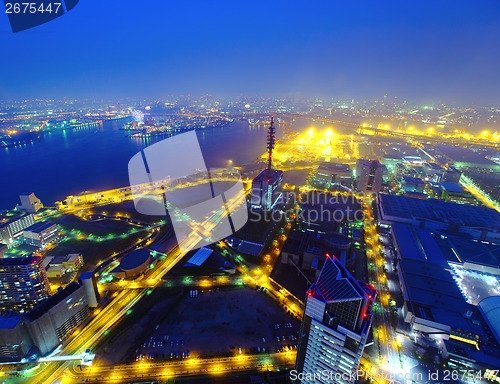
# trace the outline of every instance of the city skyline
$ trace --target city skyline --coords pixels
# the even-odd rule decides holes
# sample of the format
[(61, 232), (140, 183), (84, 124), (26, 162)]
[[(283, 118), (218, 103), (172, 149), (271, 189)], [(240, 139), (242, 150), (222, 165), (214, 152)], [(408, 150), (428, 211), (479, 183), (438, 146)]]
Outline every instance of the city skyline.
[(4, 55), (0, 65), (0, 280), (0, 381), (4, 384), (153, 383), (310, 384), (500, 384), (500, 142), (500, 44), (500, 1), (356, 2), (208, 2), (36, 0), (15, 4), (5, 0), (5, 12), (0, 18), (0, 39)]
[(161, 96), (166, 94), (181, 93), (236, 95), (241, 94), (323, 96), (335, 96), (355, 99), (380, 96), (386, 93), (422, 103), (445, 101), (450, 103), (487, 104), (500, 102), (497, 91), (500, 81), (496, 68), (500, 53), (494, 37), (500, 33), (500, 24), (496, 18), (500, 5), (493, 1), (472, 5), (465, 1), (450, 4), (431, 2), (408, 5), (395, 2), (383, 6), (365, 2), (355, 9), (349, 4), (322, 2), (307, 6), (299, 3), (254, 3), (247, 5), (225, 2), (216, 5), (200, 2), (191, 5), (154, 3), (139, 7), (132, 1), (124, 1), (119, 6), (82, 2), (69, 14), (28, 31), (12, 34), (6, 16), (0, 19), (3, 49), (17, 58), (0, 63), (0, 99), (30, 97), (74, 97)]

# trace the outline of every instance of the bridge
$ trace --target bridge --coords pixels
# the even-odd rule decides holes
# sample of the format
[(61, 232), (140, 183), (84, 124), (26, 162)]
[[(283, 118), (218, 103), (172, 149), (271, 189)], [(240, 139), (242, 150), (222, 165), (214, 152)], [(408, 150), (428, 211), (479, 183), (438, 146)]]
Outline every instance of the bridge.
[(369, 134), (373, 135), (378, 134), (385, 136), (389, 136), (408, 140), (429, 142), (430, 143), (446, 143), (454, 145), (469, 144), (474, 144), (493, 147), (498, 147), (500, 143), (499, 142), (470, 136), (466, 137), (462, 135), (451, 136), (436, 134), (420, 134), (405, 132), (398, 130), (392, 130), (381, 128), (371, 126), (357, 122), (319, 116), (300, 114), (284, 114), (280, 116), (282, 117), (301, 118), (345, 126), (356, 128), (358, 134)]

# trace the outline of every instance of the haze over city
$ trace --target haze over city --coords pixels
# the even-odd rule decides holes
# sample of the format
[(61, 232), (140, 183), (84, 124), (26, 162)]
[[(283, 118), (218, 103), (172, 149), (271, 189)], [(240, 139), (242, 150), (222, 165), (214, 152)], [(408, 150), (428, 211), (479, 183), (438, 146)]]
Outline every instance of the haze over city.
[(271, 95), (331, 96), (353, 98), (373, 98), (388, 93), (411, 101), (478, 104), (490, 105), (500, 101), (497, 91), (500, 85), (497, 67), (500, 51), (496, 38), (500, 33), (498, 14), (500, 5), (497, 1), (486, 1), (474, 4), (468, 1), (422, 1), (417, 3), (391, 2), (380, 4), (366, 1), (359, 4), (320, 1), (309, 4), (294, 1), (252, 2), (175, 2), (140, 4), (136, 1), (123, 0), (118, 7), (114, 2), (85, 1), (65, 16), (26, 32), (12, 35), (5, 17), (1, 19), (2, 45), (6, 60), (1, 63), (0, 98), (53, 97), (150, 97), (170, 94)]
[(0, 15), (0, 37), (3, 58), (0, 62), (0, 381), (4, 384), (136, 383), (175, 384), (494, 384), (500, 381), (500, 78), (497, 68), (500, 57), (500, 2), (416, 2), (212, 2), (33, 0), (27, 3), (4, 1), (5, 13)]

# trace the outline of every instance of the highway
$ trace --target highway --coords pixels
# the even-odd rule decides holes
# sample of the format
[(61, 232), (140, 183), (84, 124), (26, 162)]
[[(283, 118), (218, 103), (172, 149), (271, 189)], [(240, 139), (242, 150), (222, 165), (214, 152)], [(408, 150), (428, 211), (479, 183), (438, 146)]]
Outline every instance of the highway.
[(488, 207), (496, 210), (500, 212), (500, 208), (499, 204), (493, 201), (489, 198), (488, 194), (484, 193), (481, 189), (474, 184), (473, 180), (463, 174), (460, 179), (460, 184), (464, 186), (476, 199), (480, 201)]

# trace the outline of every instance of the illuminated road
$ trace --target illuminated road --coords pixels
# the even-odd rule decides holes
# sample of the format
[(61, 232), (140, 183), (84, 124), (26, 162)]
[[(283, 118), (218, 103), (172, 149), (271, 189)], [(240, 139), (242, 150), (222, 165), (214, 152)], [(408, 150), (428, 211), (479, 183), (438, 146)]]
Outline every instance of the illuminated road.
[(219, 286), (224, 286), (241, 285), (243, 281), (240, 275), (236, 276), (218, 276), (214, 277), (210, 276), (186, 277), (170, 277), (166, 280), (157, 284), (151, 284), (148, 279), (137, 281), (130, 281), (124, 280), (115, 282), (100, 284), (99, 287), (105, 290), (124, 290), (144, 288), (165, 287), (183, 286), (186, 287), (199, 287), (201, 288)]
[[(121, 290), (107, 306), (101, 309), (87, 326), (81, 330), (76, 330), (64, 344), (61, 354), (69, 355), (70, 354), (81, 353), (92, 347), (110, 327), (115, 324), (147, 293), (148, 289), (138, 290)], [(226, 210), (222, 207), (201, 224), (203, 230), (199, 230), (200, 224), (193, 224), (194, 231), (181, 241), (183, 252), (177, 247), (163, 260), (159, 261), (155, 268), (147, 271), (145, 275), (139, 277), (137, 281), (145, 282), (154, 288), (163, 283), (162, 279), (177, 263), (188, 252), (195, 247), (204, 235), (200, 232), (210, 231), (226, 216)], [(27, 382), (36, 383), (51, 383), (63, 376), (65, 371), (71, 366), (70, 361), (59, 365), (52, 363), (47, 365), (37, 372), (36, 376)], [(228, 210), (233, 211), (241, 203), (242, 192), (230, 199), (227, 203)]]
[(253, 355), (242, 355), (213, 359), (202, 359), (192, 358), (163, 362), (140, 361), (129, 365), (109, 366), (93, 366), (80, 370), (75, 363), (65, 376), (63, 383), (84, 382), (126, 382), (131, 380), (162, 379), (172, 378), (178, 376), (201, 375), (215, 375), (238, 371), (255, 370), (268, 371), (292, 367), (295, 361), (296, 350), (271, 354)]
[(374, 308), (374, 320), (372, 327), (374, 330), (374, 338), (380, 347), (379, 352), (380, 352), (379, 361), (372, 362), (372, 366), (380, 368), (394, 374), (399, 372), (403, 369), (399, 355), (397, 337), (393, 329), (389, 304), (390, 298), (389, 290), (386, 288), (387, 278), (383, 269), (383, 259), (380, 250), (380, 245), (376, 228), (376, 224), (371, 215), (371, 206), (372, 200), (366, 197), (364, 203), (365, 223), (365, 241), (369, 249), (367, 249), (367, 259), (369, 263), (374, 263), (375, 269), (369, 270), (372, 279), (375, 280), (375, 285), (378, 290), (377, 297), (377, 302), (380, 306), (378, 309)]
[(460, 184), (464, 186), (473, 196), (484, 204), (488, 207), (496, 210), (500, 212), (500, 206), (495, 202), (491, 200), (487, 194), (483, 192), (480, 188), (476, 186), (472, 180), (464, 175), (462, 175), (460, 179)]

